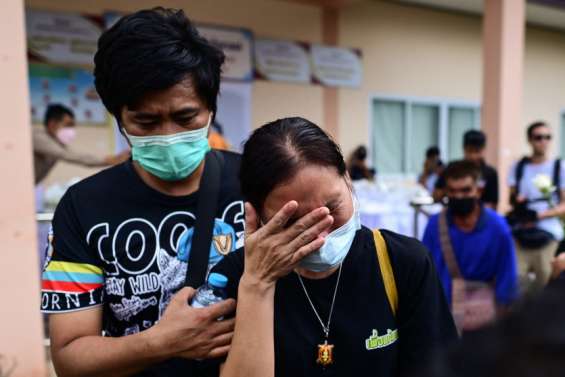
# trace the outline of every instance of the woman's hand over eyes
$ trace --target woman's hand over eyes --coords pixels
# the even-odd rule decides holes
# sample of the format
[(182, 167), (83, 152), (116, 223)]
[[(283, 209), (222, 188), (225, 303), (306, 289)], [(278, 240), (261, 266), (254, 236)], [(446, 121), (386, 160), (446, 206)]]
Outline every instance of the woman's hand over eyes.
[(302, 217), (289, 226), (287, 224), (298, 208), (298, 203), (294, 201), (289, 201), (263, 226), (259, 228), (259, 218), (257, 212), (250, 203), (245, 203), (245, 265), (244, 274), (258, 283), (274, 285), (277, 280), (291, 272), (304, 257), (317, 250), (323, 245), (324, 240), (321, 234), (332, 225), (333, 219), (327, 207), (317, 208)]

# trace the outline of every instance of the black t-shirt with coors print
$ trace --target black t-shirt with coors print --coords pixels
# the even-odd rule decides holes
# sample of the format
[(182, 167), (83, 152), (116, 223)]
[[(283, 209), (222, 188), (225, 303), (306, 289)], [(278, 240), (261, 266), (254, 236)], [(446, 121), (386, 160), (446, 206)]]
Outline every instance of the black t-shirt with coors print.
[[(196, 215), (197, 193), (180, 197), (168, 196), (147, 186), (136, 173), (130, 160), (88, 178), (69, 188), (56, 209), (52, 225), (51, 241), (43, 274), (41, 308), (44, 313), (57, 313), (75, 311), (103, 305), (104, 319), (103, 328), (105, 336), (122, 336), (136, 333), (151, 327), (159, 320), (172, 296), (183, 286)], [(221, 183), (219, 204), (214, 226), (213, 242), (210, 248), (210, 268), (243, 243), (244, 209), (238, 178), (240, 156), (230, 152), (222, 152), (225, 160)], [(183, 375), (192, 376), (189, 365), (187, 369), (177, 371)], [(146, 376), (163, 374), (146, 372)]]

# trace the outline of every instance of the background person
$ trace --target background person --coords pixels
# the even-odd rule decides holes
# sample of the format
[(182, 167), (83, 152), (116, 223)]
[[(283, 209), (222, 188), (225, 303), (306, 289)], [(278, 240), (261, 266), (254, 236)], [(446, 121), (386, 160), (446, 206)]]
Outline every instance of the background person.
[[(480, 168), (480, 183), (482, 187), (481, 202), (490, 208), (496, 210), (499, 200), (499, 191), (498, 174), (496, 170), (485, 162), (485, 155), (487, 139), (485, 134), (479, 130), (468, 130), (463, 137), (463, 149), (464, 155), (463, 159), (474, 163)], [(440, 201), (445, 195), (445, 179), (441, 176), (437, 181), (433, 196), (436, 201)]]
[(367, 151), (365, 146), (358, 146), (351, 154), (347, 165), (349, 174), (352, 180), (363, 180), (361, 179), (373, 180), (375, 176), (375, 169), (369, 168), (366, 163)]
[[(240, 175), (243, 193), (247, 199), (245, 248), (228, 255), (213, 270), (228, 276), (228, 295), (237, 299), (236, 329), (225, 367), (238, 366), (237, 373), (222, 372), (222, 376), (283, 376), (294, 377), (323, 375), (344, 376), (359, 376), (378, 369), (378, 376), (399, 376), (424, 361), (429, 350), (456, 339), (456, 332), (431, 257), (417, 240), (386, 231), (382, 232), (388, 251), (380, 250), (391, 259), (388, 263), (377, 252), (374, 233), (361, 225), (344, 161), (338, 146), (321, 128), (303, 118), (285, 118), (267, 124), (256, 130), (245, 144)], [(383, 281), (391, 277), (397, 286), (398, 306), (390, 304)], [(393, 274), (382, 274), (384, 266), (391, 267)]]
[[(500, 313), (504, 312), (517, 297), (518, 285), (516, 260), (513, 240), (510, 230), (503, 217), (481, 203), (481, 188), (479, 184), (479, 170), (476, 164), (466, 160), (451, 162), (443, 172), (446, 182), (445, 190), (448, 200), (447, 210), (430, 218), (424, 233), (423, 241), (433, 256), (447, 298), (453, 310), (455, 319), (461, 329), (472, 329), (483, 325), (495, 318), (496, 310)], [(474, 318), (458, 317), (460, 308), (467, 306), (475, 305), (477, 311)], [(482, 302), (490, 290), (494, 291), (491, 299), (492, 307), (479, 307), (474, 303)], [(476, 288), (482, 289), (484, 294), (472, 303), (471, 293), (477, 295), (482, 293), (469, 291), (473, 282)], [(463, 279), (466, 283), (465, 297), (461, 295), (455, 279)]]
[(104, 157), (100, 157), (74, 150), (70, 146), (76, 135), (75, 119), (74, 114), (71, 109), (59, 104), (52, 104), (47, 107), (44, 119), (44, 128), (34, 127), (32, 131), (33, 143), (35, 184), (40, 183), (49, 173), (59, 160), (90, 167), (97, 167), (113, 165), (120, 163), (128, 159), (130, 155), (130, 151), (125, 151), (118, 154)]
[(444, 167), (440, 157), (440, 151), (438, 147), (434, 146), (427, 149), (426, 153), (426, 157), (424, 163), (422, 172), (418, 179), (418, 183), (425, 187), (430, 194), (430, 196), (433, 192), (437, 181), (442, 172)]
[(551, 130), (545, 122), (535, 122), (527, 128), (527, 138), (532, 150), (531, 155), (523, 158), (513, 164), (509, 172), (508, 181), (510, 188), (510, 201), (514, 209), (508, 217), (513, 228), (521, 277), (525, 280), (529, 271), (535, 273), (535, 279), (532, 284), (532, 288), (542, 288), (547, 282), (551, 274), (551, 262), (557, 250), (559, 242), (564, 238), (563, 226), (559, 217), (565, 214), (565, 203), (562, 199), (565, 192), (565, 167), (561, 164), (561, 160), (549, 158), (548, 153), (550, 142), (552, 137)]
[(226, 139), (223, 134), (223, 128), (216, 120), (211, 124), (210, 129), (209, 136), (208, 136), (210, 147), (214, 149), (223, 150), (230, 150), (230, 144)]

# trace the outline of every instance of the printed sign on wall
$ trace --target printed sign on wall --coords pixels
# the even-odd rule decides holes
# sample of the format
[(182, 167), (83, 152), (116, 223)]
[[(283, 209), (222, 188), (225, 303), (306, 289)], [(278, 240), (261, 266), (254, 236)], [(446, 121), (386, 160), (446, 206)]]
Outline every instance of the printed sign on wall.
[(249, 30), (236, 28), (206, 26), (197, 26), (200, 33), (211, 43), (223, 51), (226, 58), (224, 66), (222, 68), (222, 77), (227, 79), (249, 81), (253, 78), (252, 60), (253, 38), (252, 34)]
[(309, 55), (307, 51), (308, 47), (296, 42), (264, 39), (259, 39), (255, 41), (255, 75), (259, 78), (275, 81), (280, 81), (304, 83), (310, 83), (311, 75)]
[(319, 45), (311, 45), (312, 70), (314, 82), (327, 86), (358, 87), (361, 85), (362, 77), (362, 67), (359, 53), (351, 49), (325, 46)]
[(53, 12), (26, 10), (26, 31), (29, 55), (31, 60), (55, 64), (93, 65), (93, 57), (97, 47), (97, 41), (102, 31), (102, 25), (98, 23), (92, 18), (75, 13)]

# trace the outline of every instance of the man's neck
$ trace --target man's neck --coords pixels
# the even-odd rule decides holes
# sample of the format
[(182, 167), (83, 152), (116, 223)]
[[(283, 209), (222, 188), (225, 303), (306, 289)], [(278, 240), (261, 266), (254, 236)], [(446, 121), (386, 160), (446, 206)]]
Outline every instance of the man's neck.
[(142, 168), (137, 161), (133, 161), (133, 165), (136, 172), (143, 181), (152, 188), (164, 194), (172, 196), (184, 196), (192, 194), (198, 190), (204, 167), (204, 160), (190, 176), (178, 181), (169, 181), (163, 180), (149, 173)]
[(470, 232), (475, 228), (480, 216), (481, 212), (481, 207), (477, 204), (472, 212), (468, 215), (464, 217), (457, 216), (453, 216), (453, 220), (455, 225), (461, 230), (465, 232)]
[(531, 162), (535, 164), (537, 164), (545, 162), (547, 159), (546, 154), (544, 153), (535, 153), (535, 151), (531, 158)]

